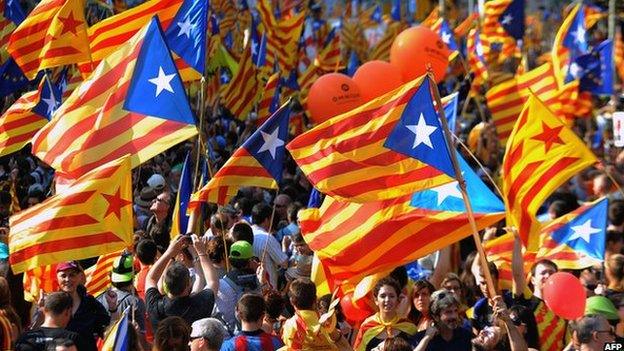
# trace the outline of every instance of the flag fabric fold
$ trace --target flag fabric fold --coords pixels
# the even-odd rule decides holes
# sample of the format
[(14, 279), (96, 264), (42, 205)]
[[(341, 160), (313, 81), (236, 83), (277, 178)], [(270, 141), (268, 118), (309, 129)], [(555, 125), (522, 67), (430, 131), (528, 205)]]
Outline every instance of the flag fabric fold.
[(183, 85), (164, 40), (157, 18), (153, 20), (117, 51), (100, 63), (96, 71), (75, 90), (60, 108), (55, 116), (33, 139), (33, 153), (57, 170), (75, 178), (100, 165), (127, 154), (131, 154), (132, 166), (136, 166), (176, 144), (196, 135), (195, 119), (190, 108)]
[(9, 259), (12, 269), (16, 273), (59, 262), (93, 257), (119, 250), (132, 245), (133, 232), (132, 227), (132, 188), (130, 168), (130, 159), (124, 157), (95, 169), (81, 177), (64, 190), (40, 204), (18, 213), (10, 217), (9, 249), (11, 253)]
[(282, 174), (285, 152), (284, 146), (287, 141), (290, 112), (288, 105), (284, 105), (279, 109), (239, 147), (203, 188), (192, 195), (189, 208), (194, 209), (202, 202), (209, 202), (224, 205), (235, 195), (241, 187), (250, 186), (265, 188), (276, 189), (281, 178)]
[(287, 147), (294, 159), (308, 178), (318, 190), (335, 198), (358, 202), (388, 199), (451, 182), (454, 175), (449, 162), (450, 158), (438, 120), (437, 114), (433, 109), (428, 83), (423, 84), (424, 76), (364, 105), (329, 120), (295, 138)]
[(7, 49), (27, 78), (33, 79), (39, 70), (74, 63), (91, 61), (87, 25), (84, 15), (84, 2), (80, 0), (44, 0), (39, 3), (11, 35)]
[(539, 243), (540, 224), (536, 218), (536, 213), (546, 198), (571, 177), (583, 169), (597, 162), (596, 156), (592, 153), (578, 136), (547, 108), (544, 102), (531, 93), (508, 140), (502, 167), (503, 179), (503, 191), (507, 212), (507, 224), (517, 227), (528, 251), (535, 251)]

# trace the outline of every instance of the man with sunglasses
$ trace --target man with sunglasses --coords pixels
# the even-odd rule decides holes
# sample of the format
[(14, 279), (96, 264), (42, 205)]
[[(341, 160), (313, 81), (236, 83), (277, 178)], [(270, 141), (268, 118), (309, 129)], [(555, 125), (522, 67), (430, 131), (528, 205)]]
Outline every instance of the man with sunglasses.
[(579, 346), (579, 349), (590, 351), (601, 351), (605, 350), (605, 345), (614, 342), (615, 338), (615, 334), (612, 326), (608, 322), (606, 318), (601, 315), (595, 314), (588, 314), (581, 319), (574, 323), (573, 330), (573, 335)]

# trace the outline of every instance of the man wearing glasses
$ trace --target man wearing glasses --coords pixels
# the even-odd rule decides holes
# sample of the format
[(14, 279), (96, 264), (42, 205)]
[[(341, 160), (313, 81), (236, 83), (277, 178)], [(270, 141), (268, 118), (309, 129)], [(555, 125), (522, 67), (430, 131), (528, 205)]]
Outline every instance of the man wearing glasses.
[[(573, 329), (573, 335), (579, 345), (578, 349), (590, 351), (601, 351), (611, 349), (618, 350), (613, 343), (615, 339), (615, 334), (612, 326), (608, 322), (606, 318), (597, 314), (590, 314), (585, 316), (574, 324)], [(611, 348), (607, 348), (607, 345), (612, 346)]]

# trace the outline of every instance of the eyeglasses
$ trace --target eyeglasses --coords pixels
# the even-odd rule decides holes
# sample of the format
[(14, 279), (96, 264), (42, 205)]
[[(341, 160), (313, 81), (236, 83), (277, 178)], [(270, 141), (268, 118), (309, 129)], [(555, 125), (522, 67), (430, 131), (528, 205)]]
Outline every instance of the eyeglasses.
[(594, 332), (599, 333), (608, 333), (608, 335), (613, 336), (615, 336), (615, 332), (613, 327), (612, 327), (608, 330), (597, 330)]

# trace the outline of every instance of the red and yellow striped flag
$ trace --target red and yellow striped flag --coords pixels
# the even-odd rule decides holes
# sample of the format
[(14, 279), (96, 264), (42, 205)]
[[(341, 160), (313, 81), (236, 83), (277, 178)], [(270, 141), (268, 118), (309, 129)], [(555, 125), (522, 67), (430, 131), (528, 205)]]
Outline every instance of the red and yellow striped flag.
[[(481, 32), (483, 37), (488, 39), (483, 41), (489, 44), (498, 43), (502, 44), (499, 60), (503, 60), (507, 58), (515, 55), (516, 47), (516, 42), (514, 38), (510, 36), (500, 23), (499, 18), (502, 14), (512, 2), (512, 0), (494, 0), (488, 1), (484, 4), (484, 14)], [(491, 45), (484, 45), (484, 54), (489, 62), (490, 58), (490, 54), (492, 47)]]
[(568, 14), (561, 25), (556, 34), (553, 45), (551, 49), (551, 59), (556, 80), (559, 88), (563, 87), (564, 83), (564, 79), (567, 72), (566, 72), (565, 68), (569, 60), (569, 50), (564, 45), (564, 41), (582, 5), (582, 2), (575, 5)]
[(87, 76), (98, 66), (99, 62), (116, 50), (119, 46), (127, 42), (142, 28), (149, 22), (154, 15), (157, 15), (165, 32), (184, 0), (151, 0), (129, 10), (103, 20), (88, 28), (92, 61), (93, 60), (92, 64), (84, 64), (80, 65), (80, 69), (84, 76)]
[(122, 254), (123, 250), (103, 255), (99, 257), (95, 265), (90, 267), (85, 270), (86, 281), (85, 286), (87, 289), (87, 293), (96, 297), (103, 293), (111, 284), (111, 276), (114, 260)]
[(224, 106), (237, 118), (244, 121), (260, 96), (261, 92), (261, 83), (258, 76), (258, 70), (251, 60), (251, 39), (241, 57), (239, 64), (239, 70), (225, 87), (222, 93), (222, 101)]
[(364, 31), (360, 22), (354, 19), (344, 20), (342, 29), (340, 33), (344, 51), (346, 52), (350, 52), (350, 50), (354, 50), (357, 54), (358, 57), (366, 57), (368, 49), (368, 43), (364, 35)]
[(400, 32), (402, 27), (401, 23), (397, 22), (390, 22), (386, 31), (384, 35), (380, 40), (375, 47), (371, 49), (369, 56), (369, 60), (380, 60), (389, 61), (390, 55), (390, 49), (395, 38)]
[(0, 118), (0, 156), (8, 155), (21, 149), (30, 142), (32, 138), (48, 121), (46, 118), (39, 115), (31, 110), (40, 102), (40, 90), (28, 92), (23, 95), (10, 106)]
[[(276, 93), (279, 85), (280, 79), (280, 73), (278, 72), (270, 76), (262, 92), (262, 96), (258, 104), (258, 118), (256, 122), (256, 125), (260, 126), (273, 114), (282, 103), (279, 101), (279, 96), (276, 97)], [(274, 105), (274, 98), (278, 99)]]
[(40, 2), (11, 35), (7, 49), (27, 78), (32, 79), (37, 75), (38, 71), (46, 68), (81, 62), (89, 62), (91, 58), (87, 33), (87, 26), (84, 16), (84, 2), (80, 0), (45, 0)]
[(489, 74), (486, 65), (485, 57), (483, 55), (483, 46), (480, 39), (480, 34), (477, 28), (472, 28), (467, 37), (467, 56), (470, 69), (474, 74), (474, 78), (472, 83), (473, 89), (484, 85), (488, 82)]
[(433, 8), (433, 9), (421, 23), (421, 25), (425, 26), (430, 27), (440, 18), (439, 11), (439, 7), (437, 6)]
[(501, 83), (491, 88), (486, 94), (487, 102), (501, 145), (506, 145), (510, 134), (522, 109), (530, 94), (531, 89), (545, 104), (549, 105), (559, 102), (558, 90), (551, 64), (546, 63), (526, 73)]
[(59, 288), (56, 273), (56, 264), (52, 264), (34, 268), (25, 272), (23, 276), (24, 299), (29, 302), (37, 303), (40, 297), (41, 290), (45, 293), (50, 293), (58, 290)]
[(423, 76), (408, 83), (399, 88), (350, 111), (330, 119), (294, 139), (287, 147), (300, 168), (319, 191), (339, 199), (362, 202), (393, 198), (404, 194), (437, 186), (453, 181), (450, 177), (440, 171), (413, 158), (384, 147), (385, 142), (408, 104), (426, 77)]
[(511, 291), (513, 282), (513, 278), (511, 268), (514, 241), (514, 237), (512, 233), (507, 233), (497, 238), (484, 242), (483, 245), (488, 261), (495, 263), (499, 271), (498, 285), (500, 289), (506, 289)]
[(560, 119), (551, 112), (537, 96), (531, 93), (508, 140), (502, 168), (503, 178), (503, 191), (507, 212), (507, 224), (517, 227), (528, 251), (534, 252), (539, 244), (540, 223), (536, 220), (536, 213), (547, 197), (571, 177), (583, 169), (597, 162), (597, 158), (578, 137), (573, 131), (566, 127)]
[(283, 18), (279, 20), (275, 18), (272, 5), (270, 0), (258, 0), (257, 7), (264, 30), (267, 35), (267, 59), (266, 65), (272, 67), (274, 62), (272, 58), (276, 55), (281, 72), (289, 72), (296, 67), (298, 55), (298, 46), (306, 16), (306, 12), (302, 11), (287, 18)]
[[(318, 256), (333, 279), (356, 281), (365, 276), (411, 262), (418, 258), (456, 242), (470, 234), (470, 227), (466, 214), (461, 212), (429, 211), (415, 208), (410, 205), (411, 195), (383, 201), (370, 202), (361, 204), (337, 201), (327, 196), (319, 209), (307, 209), (299, 213), (301, 229), (306, 241)], [(502, 219), (504, 215), (500, 213), (483, 215), (476, 214), (477, 225), (481, 229)]]
[(314, 82), (322, 75), (329, 72), (333, 72), (340, 68), (341, 63), (340, 40), (340, 35), (334, 35), (330, 42), (319, 53), (312, 64), (308, 66), (306, 70), (298, 79), (298, 83), (300, 90), (300, 100), (305, 104), (309, 90)]
[(132, 227), (132, 189), (129, 157), (125, 157), (104, 165), (89, 172), (74, 182), (66, 189), (36, 206), (30, 208), (10, 217), (9, 245), (11, 254), (9, 258), (13, 271), (17, 273), (38, 267), (63, 261), (87, 258), (109, 253), (132, 245), (133, 234)]

